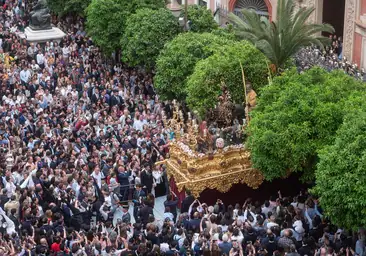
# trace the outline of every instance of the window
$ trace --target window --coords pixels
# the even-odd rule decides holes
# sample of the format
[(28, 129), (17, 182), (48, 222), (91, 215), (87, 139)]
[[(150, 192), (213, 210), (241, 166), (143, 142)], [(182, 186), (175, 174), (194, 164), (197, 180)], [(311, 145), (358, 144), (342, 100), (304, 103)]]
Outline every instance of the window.
[(249, 9), (253, 10), (257, 13), (263, 16), (268, 16), (268, 8), (264, 0), (238, 0), (235, 5), (234, 9), (234, 13), (238, 15), (240, 17), (241, 10), (244, 9)]

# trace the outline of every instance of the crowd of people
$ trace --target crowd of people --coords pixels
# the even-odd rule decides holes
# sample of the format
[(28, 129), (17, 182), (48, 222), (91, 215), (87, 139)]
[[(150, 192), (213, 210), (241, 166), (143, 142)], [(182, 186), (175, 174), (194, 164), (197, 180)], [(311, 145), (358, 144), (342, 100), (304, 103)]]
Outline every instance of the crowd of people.
[(329, 40), (330, 38), (331, 42), (330, 46), (326, 46), (326, 49), (327, 53), (331, 54), (335, 54), (340, 60), (342, 59), (343, 49), (343, 41), (342, 37), (338, 37), (337, 35), (329, 35)]
[(323, 51), (316, 47), (307, 47), (302, 49), (296, 54), (294, 58), (296, 66), (299, 72), (303, 72), (315, 66), (321, 67), (329, 71), (336, 70), (343, 70), (347, 74), (361, 81), (366, 82), (366, 70), (357, 66), (358, 65), (349, 62), (346, 57), (343, 57), (343, 44), (342, 37), (338, 37), (335, 35), (330, 35), (329, 37), (331, 44), (325, 47)]
[[(72, 23), (62, 22), (57, 23), (68, 35), (60, 42), (30, 43), (22, 36), (31, 4), (24, 0), (2, 0), (0, 11), (0, 147), (1, 151), (0, 234), (0, 255), (71, 255), (76, 256), (89, 255), (243, 255), (336, 255), (365, 255), (365, 231), (361, 229), (356, 235), (334, 227), (321, 214), (316, 200), (306, 193), (301, 194), (293, 200), (277, 195), (262, 204), (248, 199), (243, 205), (227, 206), (219, 199), (215, 205), (209, 206), (199, 201), (187, 192), (187, 196), (181, 203), (169, 189), (165, 166), (154, 163), (169, 157), (168, 143), (172, 136), (162, 120), (171, 118), (172, 108), (170, 103), (160, 101), (154, 90), (152, 76), (139, 70), (128, 68), (120, 64), (112, 65), (104, 59), (85, 32), (81, 18)], [(155, 197), (166, 195), (164, 219), (154, 218)]]

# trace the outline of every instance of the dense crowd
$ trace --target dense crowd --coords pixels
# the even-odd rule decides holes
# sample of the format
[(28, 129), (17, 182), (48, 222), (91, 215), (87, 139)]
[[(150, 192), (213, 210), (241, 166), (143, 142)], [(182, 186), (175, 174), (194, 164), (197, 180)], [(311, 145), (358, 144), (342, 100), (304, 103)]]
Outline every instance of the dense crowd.
[(359, 68), (357, 64), (353, 64), (348, 61), (346, 57), (342, 57), (343, 55), (343, 46), (342, 37), (338, 37), (335, 35), (330, 35), (329, 37), (331, 44), (325, 47), (323, 51), (317, 47), (307, 47), (300, 50), (294, 57), (295, 64), (299, 72), (303, 72), (315, 66), (321, 67), (329, 71), (338, 70), (342, 70), (349, 75), (361, 81), (366, 82), (366, 70), (363, 68)]
[[(165, 167), (154, 163), (169, 156), (168, 142), (173, 136), (162, 120), (171, 118), (172, 108), (169, 102), (161, 102), (155, 93), (151, 76), (139, 70), (127, 68), (121, 64), (112, 65), (103, 59), (99, 50), (86, 35), (82, 19), (57, 23), (68, 34), (60, 43), (52, 42), (37, 44), (27, 42), (22, 33), (27, 23), (27, 14), (32, 6), (24, 0), (3, 0), (0, 12), (0, 96), (0, 138), (2, 174), (0, 201), (0, 255), (213, 255), (320, 255), (365, 255), (365, 231), (361, 229), (356, 235), (334, 227), (322, 216), (316, 200), (304, 192), (294, 199), (284, 198), (279, 194), (262, 204), (248, 199), (244, 205), (227, 206), (219, 199), (215, 205), (209, 206), (200, 202), (187, 192), (187, 196), (181, 203), (169, 190)], [(160, 220), (154, 217), (155, 197), (166, 195), (164, 218)]]

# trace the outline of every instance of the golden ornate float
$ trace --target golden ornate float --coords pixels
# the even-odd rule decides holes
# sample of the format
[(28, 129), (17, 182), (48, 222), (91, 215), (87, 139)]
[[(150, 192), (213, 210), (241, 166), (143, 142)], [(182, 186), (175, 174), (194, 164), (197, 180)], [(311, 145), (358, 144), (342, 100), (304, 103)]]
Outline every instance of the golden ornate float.
[[(215, 137), (208, 131), (205, 120), (199, 126), (196, 119), (192, 119), (190, 112), (185, 122), (181, 109), (179, 111), (179, 106), (174, 102), (173, 118), (168, 121), (163, 114), (163, 121), (166, 127), (175, 135), (173, 140), (169, 141), (169, 158), (156, 164), (165, 164), (167, 168), (168, 179), (174, 178), (178, 190), (188, 189), (197, 197), (204, 189), (215, 189), (221, 192), (227, 192), (235, 183), (244, 183), (254, 189), (258, 188), (262, 183), (264, 179), (262, 173), (251, 166), (250, 153), (243, 144), (232, 145), (224, 147), (224, 140), (219, 137)], [(200, 144), (204, 144), (207, 149), (204, 153), (197, 150)], [(225, 113), (225, 110), (221, 109), (220, 113)], [(222, 106), (227, 106), (227, 104), (222, 104)]]
[(156, 164), (166, 164), (167, 168), (167, 172), (169, 179), (173, 177), (179, 190), (188, 189), (197, 197), (204, 189), (215, 189), (221, 192), (227, 192), (233, 184), (240, 183), (244, 183), (256, 190), (263, 181), (263, 176), (261, 172), (251, 167), (250, 156), (250, 152), (243, 147), (237, 148), (233, 147), (225, 148), (220, 151), (200, 157), (193, 157), (189, 155), (175, 142), (170, 142), (170, 158)]

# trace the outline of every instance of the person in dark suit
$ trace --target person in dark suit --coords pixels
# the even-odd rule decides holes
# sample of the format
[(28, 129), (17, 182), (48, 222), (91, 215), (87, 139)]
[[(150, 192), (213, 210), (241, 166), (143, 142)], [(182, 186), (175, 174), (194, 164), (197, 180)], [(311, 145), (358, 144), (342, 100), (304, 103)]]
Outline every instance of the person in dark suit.
[(112, 107), (118, 105), (116, 106), (121, 106), (119, 105), (123, 104), (123, 100), (121, 96), (118, 95), (118, 90), (114, 90), (113, 92), (114, 92), (110, 99), (110, 106)]
[(312, 239), (308, 238), (305, 238), (302, 243), (302, 246), (299, 248), (298, 253), (302, 256), (309, 255), (313, 255), (314, 253), (314, 251), (310, 245), (311, 245), (311, 241), (310, 240)]
[(31, 124), (29, 124), (24, 128), (24, 132), (28, 134), (32, 134), (32, 135), (34, 134), (36, 129), (35, 125)]
[(179, 251), (177, 249), (178, 244), (177, 241), (173, 240), (173, 242), (172, 240), (169, 246), (170, 249), (164, 254), (167, 256), (172, 256), (179, 255)]
[(182, 213), (187, 212), (188, 212), (190, 205), (195, 201), (195, 197), (193, 195), (192, 197), (191, 191), (187, 190), (186, 191), (186, 197), (182, 202), (181, 211)]
[(124, 167), (122, 166), (121, 165), (118, 169), (118, 171), (117, 180), (120, 185), (120, 194), (122, 197), (122, 201), (128, 200), (129, 182), (129, 177), (131, 174), (130, 172), (126, 171)]
[(117, 220), (117, 222), (116, 224), (124, 223), (126, 224), (130, 224), (131, 222), (131, 216), (129, 212), (129, 206), (128, 202), (121, 202), (120, 204), (114, 211), (113, 217), (114, 219), (113, 221)]
[(13, 209), (15, 208), (11, 209), (9, 217), (14, 223), (16, 232), (19, 232), (19, 229), (20, 223), (17, 217), (16, 216), (17, 209)]
[(91, 97), (91, 102), (95, 104), (99, 100), (100, 96), (99, 95), (99, 91), (97, 87), (96, 89), (95, 87), (94, 92)]
[(199, 213), (197, 212), (195, 212), (193, 216), (193, 220), (192, 218), (188, 223), (188, 227), (187, 229), (193, 232), (197, 232), (198, 231), (199, 233), (201, 220), (199, 218)]
[(30, 83), (26, 86), (30, 93), (31, 97), (34, 97), (35, 96), (37, 89), (38, 91), (38, 86), (32, 82)]
[(177, 197), (172, 195), (173, 194), (171, 194), (167, 196), (167, 200), (164, 202), (164, 206), (170, 208), (170, 212), (174, 215), (174, 223), (177, 217), (177, 209), (178, 203), (179, 201)]
[(139, 215), (139, 209), (141, 206), (142, 201), (146, 196), (145, 192), (142, 190), (142, 186), (141, 184), (137, 184), (135, 190), (133, 194), (134, 212), (134, 217), (137, 222)]
[(9, 198), (7, 196), (7, 189), (4, 188), (4, 190), (3, 188), (0, 196), (0, 206), (3, 210), (4, 208), (5, 202), (6, 204), (9, 200)]
[(153, 209), (150, 202), (148, 200), (144, 200), (143, 203), (142, 207), (141, 207), (139, 212), (138, 215), (142, 224), (145, 226), (146, 226), (149, 221), (150, 216), (154, 216), (153, 213)]
[(129, 210), (129, 208), (128, 203), (127, 205), (123, 205), (122, 213), (123, 212), (122, 218), (122, 222), (128, 224), (132, 223), (131, 222), (131, 218), (130, 214), (128, 210)]
[(141, 199), (145, 198), (146, 197), (146, 193), (142, 190), (142, 186), (141, 184), (137, 184), (135, 188), (135, 190), (133, 196), (133, 201), (135, 204), (139, 204)]
[(153, 186), (154, 180), (150, 167), (147, 163), (145, 166), (145, 168), (141, 173), (141, 183), (146, 194), (150, 194), (152, 190)]

